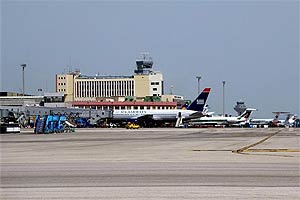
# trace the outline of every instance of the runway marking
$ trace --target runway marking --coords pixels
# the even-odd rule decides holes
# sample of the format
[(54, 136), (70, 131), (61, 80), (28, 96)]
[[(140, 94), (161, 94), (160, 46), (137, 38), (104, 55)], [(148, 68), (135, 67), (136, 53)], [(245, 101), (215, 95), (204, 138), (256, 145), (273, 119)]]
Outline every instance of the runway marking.
[(274, 133), (268, 136), (257, 142), (247, 146), (241, 148), (236, 150), (232, 150), (232, 153), (236, 153), (253, 152), (300, 152), (300, 149), (250, 149), (250, 148), (262, 143), (269, 139), (277, 134), (283, 130), (279, 130)]
[(281, 130), (279, 130), (274, 133), (270, 135), (255, 143), (241, 148), (237, 150), (232, 150), (233, 153), (240, 153), (245, 151), (252, 147), (253, 147), (264, 142), (273, 136), (279, 133)]
[(300, 152), (300, 149), (248, 149), (243, 152)]
[(224, 150), (210, 149), (206, 150), (202, 149), (191, 150), (194, 151), (212, 152), (228, 151), (231, 151), (233, 153), (239, 153), (241, 154), (245, 152), (300, 152), (300, 149), (250, 149), (250, 148), (255, 146), (264, 142), (270, 138), (274, 136), (283, 130), (279, 130), (277, 131), (257, 142), (247, 146), (241, 148), (236, 150)]
[(256, 155), (263, 156), (261, 155), (266, 156), (281, 157), (296, 157), (294, 156), (288, 155), (284, 155), (272, 154), (268, 154), (258, 153), (260, 154), (256, 153), (247, 153), (241, 152), (243, 153), (238, 153), (241, 154), (251, 156)]
[(193, 151), (197, 151), (210, 152), (208, 151), (216, 152), (223, 151), (221, 152), (226, 151), (230, 151), (230, 152), (233, 150), (220, 150), (210, 149), (204, 150), (206, 149), (197, 149), (195, 150), (191, 150)]

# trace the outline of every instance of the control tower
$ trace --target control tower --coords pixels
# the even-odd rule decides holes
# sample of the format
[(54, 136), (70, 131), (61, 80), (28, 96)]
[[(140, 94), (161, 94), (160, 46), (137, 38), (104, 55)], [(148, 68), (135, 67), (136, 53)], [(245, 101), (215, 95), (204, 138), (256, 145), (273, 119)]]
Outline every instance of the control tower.
[(133, 73), (139, 74), (143, 74), (141, 75), (148, 74), (153, 71), (152, 70), (153, 63), (152, 59), (149, 55), (149, 53), (145, 52), (143, 53), (141, 53), (141, 58), (136, 60), (136, 65), (137, 69), (133, 71), (135, 72)]
[(235, 107), (234, 106), (234, 110), (239, 114), (237, 115), (241, 115), (247, 108), (244, 102), (240, 100), (241, 101), (238, 101)]

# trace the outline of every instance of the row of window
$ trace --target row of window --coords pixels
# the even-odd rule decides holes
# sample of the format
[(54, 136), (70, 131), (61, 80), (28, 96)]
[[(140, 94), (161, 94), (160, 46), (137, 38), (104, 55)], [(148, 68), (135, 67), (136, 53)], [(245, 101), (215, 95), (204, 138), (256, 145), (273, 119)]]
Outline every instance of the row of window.
[(58, 85), (66, 85), (66, 83), (58, 83)]
[(58, 77), (58, 79), (66, 79), (66, 77)]
[(151, 85), (159, 85), (159, 82), (151, 82)]
[(66, 91), (66, 89), (58, 89), (59, 93), (60, 92)]
[(75, 84), (75, 96), (76, 98), (93, 97), (99, 97), (124, 96), (134, 96), (134, 82), (133, 80), (129, 80), (127, 81), (76, 81)]

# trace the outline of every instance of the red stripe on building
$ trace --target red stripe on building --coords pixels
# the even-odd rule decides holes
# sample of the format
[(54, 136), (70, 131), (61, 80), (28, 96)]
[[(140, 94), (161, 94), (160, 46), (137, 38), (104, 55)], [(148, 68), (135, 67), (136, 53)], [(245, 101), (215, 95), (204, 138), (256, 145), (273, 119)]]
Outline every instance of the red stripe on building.
[(175, 102), (98, 102), (92, 101), (94, 102), (84, 101), (75, 101), (71, 103), (73, 104), (71, 105), (76, 106), (171, 106), (176, 107), (177, 105), (177, 103)]

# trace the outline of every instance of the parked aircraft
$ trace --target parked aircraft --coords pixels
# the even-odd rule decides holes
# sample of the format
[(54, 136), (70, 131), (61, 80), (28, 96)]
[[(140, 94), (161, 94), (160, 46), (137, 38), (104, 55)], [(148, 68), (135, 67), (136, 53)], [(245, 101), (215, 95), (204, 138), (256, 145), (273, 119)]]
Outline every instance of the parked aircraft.
[(178, 119), (188, 119), (195, 118), (203, 116), (203, 109), (205, 104), (211, 88), (205, 88), (202, 92), (187, 108), (188, 109), (181, 109), (159, 110), (138, 109), (128, 110), (114, 110), (112, 119), (115, 121), (139, 121), (143, 123), (144, 124), (153, 121), (161, 121), (165, 122), (170, 121), (174, 122)]
[(291, 127), (295, 126), (295, 123), (297, 119), (297, 116), (293, 114), (288, 114), (285, 122), (285, 126)]
[(239, 116), (235, 117), (217, 116), (206, 116), (195, 119), (191, 119), (189, 122), (189, 124), (193, 126), (198, 125), (209, 125), (213, 126), (218, 125), (223, 125), (227, 126), (234, 125), (241, 125), (241, 124), (246, 122), (253, 111), (257, 109), (248, 108)]
[[(292, 126), (295, 121), (297, 117), (294, 115), (288, 112), (284, 112), (280, 111), (281, 112), (273, 112), (274, 116), (275, 114), (274, 118), (264, 119), (251, 119), (249, 120), (249, 124), (253, 126), (253, 125), (256, 126), (260, 127), (264, 126), (273, 127), (277, 127)], [(279, 118), (280, 114), (287, 114), (287, 116), (285, 120), (280, 120)]]

